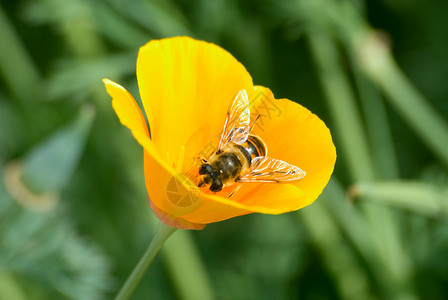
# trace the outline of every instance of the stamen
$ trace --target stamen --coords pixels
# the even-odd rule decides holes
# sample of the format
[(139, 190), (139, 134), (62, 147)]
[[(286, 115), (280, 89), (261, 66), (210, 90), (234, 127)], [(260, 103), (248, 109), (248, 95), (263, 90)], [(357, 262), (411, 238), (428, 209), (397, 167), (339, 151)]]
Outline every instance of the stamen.
[(185, 146), (181, 146), (178, 156), (177, 163), (176, 161), (175, 168), (176, 172), (180, 173), (182, 170), (183, 165), (184, 161), (185, 153)]
[(171, 162), (170, 155), (168, 151), (166, 153), (166, 159), (168, 164), (172, 163)]

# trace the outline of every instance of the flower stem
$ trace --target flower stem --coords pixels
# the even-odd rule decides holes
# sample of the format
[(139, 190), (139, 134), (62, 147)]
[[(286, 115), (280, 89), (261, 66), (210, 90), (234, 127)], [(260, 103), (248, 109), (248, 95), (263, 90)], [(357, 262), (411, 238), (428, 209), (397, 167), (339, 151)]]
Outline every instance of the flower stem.
[(2, 39), (2, 47), (0, 47), (0, 72), (4, 77), (5, 82), (9, 87), (16, 98), (24, 103), (29, 102), (30, 99), (35, 100), (37, 97), (33, 97), (33, 93), (38, 84), (40, 76), (39, 72), (32, 59), (22, 42), (17, 32), (12, 23), (7, 16), (1, 4), (0, 9), (0, 35)]
[(144, 254), (125, 283), (116, 297), (115, 300), (129, 299), (135, 289), (145, 273), (147, 269), (152, 262), (164, 243), (168, 238), (173, 233), (178, 229), (167, 225), (160, 221), (155, 235)]

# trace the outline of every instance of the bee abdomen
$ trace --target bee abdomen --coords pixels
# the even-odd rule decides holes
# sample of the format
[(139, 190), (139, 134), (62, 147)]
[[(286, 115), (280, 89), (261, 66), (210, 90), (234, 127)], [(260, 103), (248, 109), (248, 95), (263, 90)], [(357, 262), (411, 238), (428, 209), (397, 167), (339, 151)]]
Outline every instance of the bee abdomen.
[(262, 156), (266, 156), (266, 147), (263, 141), (258, 137), (254, 135), (249, 135), (247, 139), (242, 145), (244, 147), (250, 158), (249, 161), (256, 157)]

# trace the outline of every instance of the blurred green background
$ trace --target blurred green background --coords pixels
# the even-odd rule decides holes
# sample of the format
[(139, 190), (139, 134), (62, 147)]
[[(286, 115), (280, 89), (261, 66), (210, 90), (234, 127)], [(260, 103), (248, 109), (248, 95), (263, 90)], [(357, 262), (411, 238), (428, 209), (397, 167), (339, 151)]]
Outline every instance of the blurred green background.
[(297, 212), (276, 216), (254, 214), (209, 225), (201, 232), (178, 231), (170, 238), (136, 290), (134, 299), (448, 299), (448, 83), (448, 2), (443, 0), (422, 1), (410, 0), (277, 0), (176, 0), (36, 0), (2, 1), (0, 6), (0, 294), (0, 299), (108, 299), (114, 296), (141, 256), (154, 233), (157, 222), (148, 205), (142, 169), (142, 150), (115, 116), (101, 79), (107, 77), (122, 84), (138, 99), (135, 69), (138, 48), (153, 38), (186, 35), (216, 43), (229, 51), (246, 66), (256, 83), (270, 87), (278, 98), (289, 98), (302, 104), (320, 116), (331, 129), (338, 152), (338, 159), (332, 179), (322, 195), (313, 205)]

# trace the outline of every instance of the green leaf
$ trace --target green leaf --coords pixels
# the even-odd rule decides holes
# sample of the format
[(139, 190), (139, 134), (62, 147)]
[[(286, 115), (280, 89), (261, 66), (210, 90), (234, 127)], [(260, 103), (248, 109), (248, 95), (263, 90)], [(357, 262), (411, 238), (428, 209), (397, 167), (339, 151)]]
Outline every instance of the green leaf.
[(59, 191), (68, 182), (76, 167), (81, 157), (92, 123), (95, 113), (93, 106), (85, 105), (82, 108), (77, 118), (69, 124), (56, 132), (31, 150), (25, 157), (23, 163), (22, 179), (24, 180), (25, 184), (29, 185), (30, 189), (38, 193), (46, 191)]
[[(109, 288), (111, 283), (110, 270), (110, 262), (104, 252), (93, 243), (87, 241), (77, 233), (76, 229), (67, 214), (57, 210), (41, 213), (31, 212), (18, 205), (6, 192), (0, 184), (1, 213), (0, 227), (0, 274), (8, 274), (8, 280), (12, 280), (16, 283), (30, 281), (44, 290), (63, 295), (67, 298), (76, 299), (97, 299), (102, 297)], [(19, 286), (18, 291), (27, 291), (26, 283)], [(0, 293), (0, 297), (5, 295), (3, 289)]]
[(448, 187), (417, 181), (391, 181), (389, 182), (367, 183), (359, 183), (352, 187), (351, 193), (356, 196), (360, 196), (367, 200), (383, 204), (392, 205), (402, 208), (411, 210), (416, 213), (432, 216), (438, 216), (442, 214), (448, 215)]

